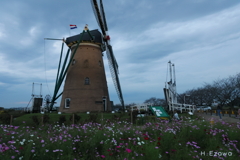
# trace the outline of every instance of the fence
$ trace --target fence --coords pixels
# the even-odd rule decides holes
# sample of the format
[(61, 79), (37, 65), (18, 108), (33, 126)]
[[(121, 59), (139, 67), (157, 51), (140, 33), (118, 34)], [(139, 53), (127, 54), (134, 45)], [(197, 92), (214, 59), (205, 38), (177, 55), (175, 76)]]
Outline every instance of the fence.
[[(222, 116), (227, 115), (230, 117), (234, 116), (234, 114), (236, 118), (238, 115), (238, 111), (236, 110), (221, 110), (221, 112), (220, 112)], [(217, 110), (213, 109), (215, 110), (205, 110), (207, 111), (201, 110), (197, 110), (198, 113), (203, 113), (207, 114), (210, 113), (211, 115), (216, 114), (216, 117), (218, 115), (217, 112)]]

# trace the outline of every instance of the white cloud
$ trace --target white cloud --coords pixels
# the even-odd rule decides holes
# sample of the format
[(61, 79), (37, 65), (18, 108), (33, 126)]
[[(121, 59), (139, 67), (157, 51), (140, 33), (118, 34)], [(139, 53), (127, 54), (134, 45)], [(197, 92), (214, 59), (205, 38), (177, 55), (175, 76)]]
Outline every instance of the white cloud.
[[(137, 3), (123, 0), (115, 3), (103, 3), (106, 7), (106, 16), (109, 23), (109, 29), (114, 52), (119, 65), (119, 76), (123, 94), (126, 102), (130, 102), (143, 101), (151, 96), (155, 96), (163, 98), (163, 93), (162, 89), (166, 80), (167, 70), (167, 63), (170, 59), (176, 66), (177, 89), (180, 93), (193, 87), (198, 87), (204, 82), (210, 82), (219, 77), (225, 77), (235, 73), (239, 67), (238, 59), (240, 59), (239, 54), (240, 33), (239, 28), (240, 16), (240, 5), (230, 8), (226, 8), (234, 4), (227, 5), (225, 10), (219, 11), (222, 8), (214, 8), (211, 15), (192, 1), (189, 7), (193, 6), (199, 10), (193, 11), (191, 7), (185, 12), (184, 17), (178, 16), (173, 8), (175, 1), (160, 2), (156, 0), (152, 2), (144, 1)], [(91, 10), (90, 3), (86, 1), (77, 6), (74, 4), (71, 11), (65, 10), (62, 2), (58, 3), (58, 7), (53, 14), (52, 10), (55, 4), (51, 2), (29, 2), (29, 3), (14, 1), (14, 3), (0, 3), (5, 6), (5, 11), (1, 9), (0, 36), (0, 40), (5, 44), (1, 46), (0, 57), (0, 73), (3, 79), (0, 83), (1, 87), (9, 91), (9, 95), (15, 94), (20, 99), (15, 99), (14, 102), (26, 102), (30, 98), (31, 86), (32, 81), (44, 83), (44, 94), (48, 92), (46, 80), (51, 92), (54, 88), (56, 75), (61, 48), (61, 42), (57, 41), (47, 41), (43, 42), (43, 38), (60, 38), (69, 36), (69, 23), (77, 24), (80, 29), (72, 31), (72, 35), (80, 33), (85, 23), (88, 23), (90, 29), (99, 28)], [(118, 103), (116, 93), (108, 67), (106, 55), (104, 60), (109, 90), (111, 99)], [(11, 82), (6, 81), (9, 79), (15, 82), (22, 83), (20, 86), (16, 86)], [(5, 12), (13, 6), (16, 12)], [(159, 7), (154, 4), (165, 6), (158, 12)], [(80, 19), (70, 15), (83, 15)], [(200, 0), (196, 3), (207, 3), (209, 2)], [(184, 7), (185, 0), (178, 8)], [(165, 14), (167, 18), (165, 19), (159, 14)], [(187, 16), (192, 13), (195, 14), (197, 12), (196, 16)], [(33, 10), (40, 11), (31, 14)], [(25, 92), (25, 98), (21, 95)], [(65, 47), (64, 54), (66, 53), (66, 45)], [(52, 15), (47, 18), (46, 15)], [(8, 23), (8, 27), (4, 26)]]
[(0, 39), (3, 39), (5, 36), (5, 29), (4, 25), (0, 23)]
[(20, 40), (20, 44), (26, 46), (30, 46), (36, 43), (33, 41), (36, 41), (39, 36), (41, 32), (40, 28), (40, 24), (37, 26), (33, 26), (29, 28), (28, 33), (27, 35), (23, 36)]
[(41, 62), (43, 58), (41, 57), (39, 57), (35, 59), (25, 62), (17, 62), (15, 61), (14, 63), (11, 61), (7, 59), (2, 55), (0, 55), (0, 65), (1, 63), (0, 73), (5, 74), (12, 77), (18, 78), (18, 80), (25, 80), (29, 79), (36, 78), (42, 79), (43, 67), (32, 67), (32, 65), (38, 64), (40, 60)]
[[(146, 30), (142, 32), (138, 32), (138, 35), (132, 35), (132, 34), (113, 31), (114, 43), (114, 50), (124, 50), (131, 49), (139, 47), (150, 44), (173, 43), (177, 41), (187, 41), (187, 43), (191, 43), (195, 46), (203, 45), (207, 45), (220, 42), (228, 39), (232, 37), (239, 37), (240, 31), (239, 32), (240, 18), (240, 5), (227, 9), (218, 13), (217, 13), (200, 18), (186, 21), (166, 22), (158, 22), (149, 26)], [(193, 42), (197, 40), (197, 43), (193, 44)], [(193, 47), (193, 46), (189, 46), (189, 48)], [(228, 36), (232, 33), (232, 35)]]

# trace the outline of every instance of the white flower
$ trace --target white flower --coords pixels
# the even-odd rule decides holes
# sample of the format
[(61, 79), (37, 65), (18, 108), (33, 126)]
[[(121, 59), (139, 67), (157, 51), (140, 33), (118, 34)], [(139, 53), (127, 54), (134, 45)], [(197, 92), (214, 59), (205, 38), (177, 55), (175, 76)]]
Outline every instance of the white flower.
[(140, 139), (141, 138), (137, 137), (138, 141), (140, 141)]
[(146, 143), (142, 141), (142, 144), (144, 144)]
[(160, 159), (162, 157), (160, 153), (159, 156)]
[(141, 142), (138, 142), (138, 145), (141, 145)]

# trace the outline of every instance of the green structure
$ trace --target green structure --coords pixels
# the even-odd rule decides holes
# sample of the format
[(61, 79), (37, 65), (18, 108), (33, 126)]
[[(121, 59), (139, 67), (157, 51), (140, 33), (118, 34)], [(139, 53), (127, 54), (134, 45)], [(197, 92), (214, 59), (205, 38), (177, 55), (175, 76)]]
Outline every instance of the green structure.
[(159, 106), (153, 106), (149, 107), (149, 108), (156, 117), (163, 119), (170, 119), (170, 117), (166, 111), (165, 111), (163, 107)]

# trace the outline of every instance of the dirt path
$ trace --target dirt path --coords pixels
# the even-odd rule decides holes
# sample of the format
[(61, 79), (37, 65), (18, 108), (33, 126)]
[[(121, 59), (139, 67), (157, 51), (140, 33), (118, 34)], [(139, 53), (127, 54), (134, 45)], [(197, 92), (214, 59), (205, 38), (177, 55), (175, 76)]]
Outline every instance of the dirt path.
[[(222, 121), (230, 123), (235, 123), (239, 122), (240, 124), (240, 118), (239, 115), (237, 119), (235, 116), (236, 115), (231, 115), (231, 116), (230, 118), (228, 114), (224, 114), (224, 117), (222, 114)], [(216, 121), (220, 121), (220, 120), (219, 116), (216, 116), (216, 113), (212, 114), (212, 115), (209, 113), (205, 114), (207, 113), (196, 113), (196, 115), (200, 116), (198, 117), (203, 117), (206, 121), (210, 121), (211, 117), (212, 118)]]

